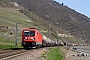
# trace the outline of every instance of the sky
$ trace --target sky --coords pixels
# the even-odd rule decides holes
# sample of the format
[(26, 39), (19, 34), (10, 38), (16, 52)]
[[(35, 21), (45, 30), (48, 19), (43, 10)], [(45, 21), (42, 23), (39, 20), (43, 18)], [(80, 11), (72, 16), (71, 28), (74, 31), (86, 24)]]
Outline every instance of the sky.
[(72, 9), (73, 9), (78, 12), (85, 15), (90, 18), (90, 0), (53, 0), (59, 2), (60, 4), (65, 3), (63, 4), (67, 6)]

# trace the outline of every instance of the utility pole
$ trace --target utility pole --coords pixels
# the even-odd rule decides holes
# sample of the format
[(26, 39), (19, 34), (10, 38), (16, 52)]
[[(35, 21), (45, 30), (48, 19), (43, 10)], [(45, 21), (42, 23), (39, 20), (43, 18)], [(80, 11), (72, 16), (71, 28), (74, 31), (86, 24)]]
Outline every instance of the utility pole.
[(18, 26), (17, 25), (18, 23), (16, 21), (16, 27), (15, 38), (15, 45), (16, 49), (17, 47), (18, 42), (17, 44), (17, 38)]
[(51, 38), (51, 19), (50, 22), (50, 31), (49, 29), (50, 35), (50, 40)]

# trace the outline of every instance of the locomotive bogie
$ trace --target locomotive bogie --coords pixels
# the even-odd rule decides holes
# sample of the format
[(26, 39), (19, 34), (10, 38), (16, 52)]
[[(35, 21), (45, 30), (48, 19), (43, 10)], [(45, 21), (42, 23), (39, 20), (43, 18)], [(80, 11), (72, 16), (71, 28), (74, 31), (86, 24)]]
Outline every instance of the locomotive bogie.
[(29, 48), (34, 47), (35, 47), (36, 43), (34, 42), (22, 42), (22, 46), (25, 47)]

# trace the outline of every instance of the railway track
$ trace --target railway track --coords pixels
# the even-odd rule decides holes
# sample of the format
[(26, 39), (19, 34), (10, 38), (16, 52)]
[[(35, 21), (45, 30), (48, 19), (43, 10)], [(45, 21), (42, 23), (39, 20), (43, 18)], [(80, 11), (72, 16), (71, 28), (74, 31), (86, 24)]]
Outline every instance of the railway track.
[[(46, 50), (48, 50), (54, 47), (45, 47), (46, 48), (30, 49), (30, 50), (19, 49), (19, 50), (2, 50), (2, 51), (0, 50), (0, 60), (10, 60), (11, 59), (11, 60), (14, 60), (15, 58), (17, 58), (17, 60), (18, 60), (18, 57), (24, 56), (24, 57), (21, 58), (22, 59), (25, 57), (25, 58), (27, 58), (27, 56), (29, 56), (29, 59), (34, 59), (34, 58), (38, 58), (39, 55), (41, 55), (44, 50), (44, 49)], [(37, 53), (38, 55), (36, 55)], [(28, 55), (27, 54), (28, 54)], [(25, 55), (25, 56), (24, 55)], [(27, 56), (26, 55), (27, 55)], [(37, 59), (36, 60), (37, 60)]]
[(28, 50), (3, 50), (1, 51), (0, 52), (0, 60), (4, 60), (9, 59), (14, 57), (19, 56), (28, 52)]

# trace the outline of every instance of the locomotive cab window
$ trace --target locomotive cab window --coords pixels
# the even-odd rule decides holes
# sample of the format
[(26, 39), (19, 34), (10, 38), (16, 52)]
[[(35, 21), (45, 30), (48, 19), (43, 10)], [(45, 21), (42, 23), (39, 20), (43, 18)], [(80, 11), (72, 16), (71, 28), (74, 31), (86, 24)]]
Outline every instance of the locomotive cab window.
[(30, 36), (35, 36), (35, 31), (30, 31)]
[(29, 31), (24, 31), (24, 36), (29, 36)]
[(35, 31), (24, 31), (24, 36), (35, 36)]

